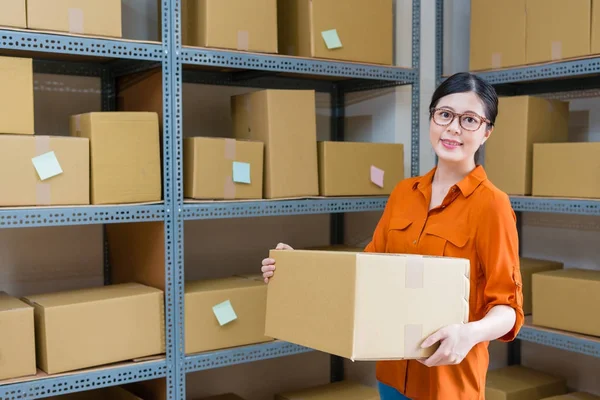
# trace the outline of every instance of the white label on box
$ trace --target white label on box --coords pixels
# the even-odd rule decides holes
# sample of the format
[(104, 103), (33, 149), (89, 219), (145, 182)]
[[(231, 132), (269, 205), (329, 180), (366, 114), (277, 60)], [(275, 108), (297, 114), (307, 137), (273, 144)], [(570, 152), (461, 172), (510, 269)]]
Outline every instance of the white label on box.
[(238, 318), (231, 304), (230, 300), (226, 300), (226, 301), (219, 304), (213, 306), (213, 311), (220, 325), (222, 326), (231, 322)]
[(42, 181), (63, 173), (63, 171), (55, 155), (54, 151), (51, 151), (36, 157), (32, 159), (33, 164), (39, 176)]

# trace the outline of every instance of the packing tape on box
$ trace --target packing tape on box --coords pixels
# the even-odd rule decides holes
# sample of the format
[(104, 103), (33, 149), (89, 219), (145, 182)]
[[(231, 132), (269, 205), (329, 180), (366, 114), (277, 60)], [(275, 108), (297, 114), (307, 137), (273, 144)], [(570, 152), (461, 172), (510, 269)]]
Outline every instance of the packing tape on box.
[(554, 60), (558, 60), (562, 59), (562, 42), (558, 41), (554, 41), (551, 45), (551, 59)]
[(236, 156), (236, 140), (234, 139), (225, 139), (225, 155), (224, 155), (226, 160), (234, 161)]
[(74, 118), (75, 129), (75, 133), (77, 137), (81, 137), (81, 130), (80, 115), (76, 115), (72, 118)]
[(68, 8), (68, 14), (69, 32), (75, 34), (84, 34), (84, 13), (82, 9), (78, 8)]
[(492, 53), (491, 59), (491, 63), (492, 69), (497, 69), (501, 68), (502, 64), (502, 54), (500, 53)]
[[(51, 205), (51, 188), (50, 183), (40, 181), (36, 183), (36, 205)], [(50, 146), (50, 136), (34, 136), (35, 146), (35, 157), (42, 155), (51, 151)]]
[(409, 255), (406, 257), (405, 280), (405, 288), (411, 288), (418, 289), (423, 288), (424, 282), (424, 264), (425, 260), (423, 256), (417, 255)]
[[(232, 166), (230, 172), (225, 178), (224, 187), (224, 198), (227, 200), (235, 199), (236, 193), (236, 187), (232, 177), (233, 170)], [(230, 161), (234, 161), (236, 157), (236, 139), (225, 139), (225, 147), (224, 156), (226, 160)]]
[(224, 199), (229, 200), (235, 199), (236, 193), (236, 188), (232, 175), (228, 175), (225, 179), (224, 186)]
[(408, 324), (404, 326), (404, 357), (412, 358), (420, 356), (422, 351), (421, 346), (423, 339), (423, 326), (420, 324)]
[(249, 49), (249, 32), (245, 30), (238, 30), (237, 35), (237, 50), (244, 51), (248, 51)]

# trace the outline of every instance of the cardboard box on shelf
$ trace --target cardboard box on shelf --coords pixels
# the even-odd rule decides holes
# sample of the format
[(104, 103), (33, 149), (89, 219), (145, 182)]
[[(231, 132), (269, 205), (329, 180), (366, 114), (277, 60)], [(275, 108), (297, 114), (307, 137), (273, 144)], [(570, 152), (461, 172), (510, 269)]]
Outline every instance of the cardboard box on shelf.
[(339, 399), (350, 400), (379, 400), (379, 394), (377, 389), (375, 388), (350, 381), (337, 382), (279, 394), (275, 394), (275, 400), (303, 400), (307, 399), (314, 400), (335, 400)]
[(569, 103), (556, 100), (551, 100), (530, 96), (518, 96), (516, 97), (500, 97), (499, 102), (499, 114), (495, 124), (495, 128), (490, 138), (485, 145), (485, 170), (491, 182), (501, 190), (511, 195), (532, 195), (532, 173), (534, 161), (533, 149), (535, 143), (567, 142), (568, 135)]
[(65, 32), (73, 34), (115, 37), (122, 37), (122, 31), (121, 0), (27, 0), (27, 25), (29, 29)]
[(596, 173), (600, 170), (600, 142), (571, 143), (540, 143), (534, 144), (533, 165), (532, 195), (537, 196), (571, 197), (578, 198), (600, 198), (600, 181)]
[(185, 282), (185, 353), (189, 354), (264, 342), (273, 340), (264, 335), (267, 287), (262, 281), (241, 277), (228, 277), (230, 278)]
[(470, 71), (496, 69), (517, 66), (526, 64), (526, 0), (504, 0), (500, 2), (493, 0), (471, 0), (470, 41)]
[(163, 101), (162, 72), (159, 68), (142, 72), (121, 77), (117, 80), (117, 110), (120, 111), (154, 112), (158, 115), (159, 125), (162, 133), (163, 121)]
[(277, 53), (278, 49), (277, 32), (277, 0), (230, 0), (226, 1), (218, 0), (183, 0), (181, 5), (182, 15), (182, 45), (229, 49), (244, 51), (272, 53)]
[(520, 270), (522, 277), (523, 307), (524, 314), (527, 315), (532, 313), (532, 278), (533, 274), (540, 272), (562, 269), (564, 264), (561, 262), (546, 260), (521, 257), (520, 260)]
[(318, 143), (320, 196), (329, 196), (389, 195), (395, 187), (404, 177), (404, 144), (379, 143), (337, 142), (325, 141)]
[(26, 13), (26, 0), (0, 0), (0, 9), (3, 11), (0, 14), (0, 26), (5, 26), (17, 28), (27, 28)]
[(344, 7), (340, 7), (338, 3), (327, 0), (279, 0), (277, 4), (278, 12), (279, 52), (287, 55), (351, 61), (389, 65), (393, 65), (393, 0), (344, 0)]
[(6, 57), (0, 56), (0, 87), (5, 95), (0, 97), (0, 134), (19, 134), (34, 135), (34, 98), (33, 75), (32, 59), (28, 58)]
[(34, 319), (34, 312), (32, 307), (16, 298), (9, 296), (7, 293), (0, 291), (0, 326), (3, 326), (0, 330), (0, 380), (15, 378), (36, 374), (35, 340)]
[(487, 372), (485, 395), (485, 400), (509, 400), (513, 399), (526, 400), (538, 400), (550, 396), (563, 394), (567, 392), (566, 379), (541, 372), (521, 366), (517, 365), (491, 370)]
[(23, 299), (35, 309), (37, 363), (39, 368), (49, 374), (53, 374), (161, 354), (165, 352), (164, 292), (139, 284), (132, 283), (30, 296)]
[(600, 400), (600, 396), (596, 396), (585, 392), (572, 392), (567, 394), (549, 397), (548, 397), (542, 400)]
[(184, 139), (183, 146), (184, 182), (184, 194), (185, 198), (202, 199), (262, 199), (263, 189), (264, 143), (254, 141), (240, 141), (233, 139), (196, 137)]
[[(425, 338), (448, 324), (468, 322), (468, 311), (470, 260), (453, 258), (406, 255), (293, 250), (272, 251), (270, 255), (277, 262), (277, 272), (268, 285), (265, 335), (354, 360), (383, 360), (423, 358), (432, 355), (438, 346), (421, 349), (420, 345)], [(389, 317), (388, 304), (406, 304), (401, 308), (394, 307), (394, 318)]]
[(316, 130), (315, 92), (311, 90), (262, 90), (232, 97), (231, 102), (234, 135), (235, 139), (260, 141), (264, 143), (264, 197), (268, 199), (292, 197), (315, 196), (319, 194)]
[(91, 204), (104, 204), (147, 202), (156, 202), (161, 200), (161, 160), (159, 140), (158, 118), (156, 113), (146, 112), (95, 112), (71, 116), (71, 135), (90, 139), (91, 169)]
[(143, 400), (143, 399), (118, 386), (110, 387), (63, 395), (50, 397), (46, 400)]
[(590, 313), (593, 313), (600, 308), (600, 271), (573, 268), (542, 272), (533, 275), (533, 294), (532, 298), (533, 314), (532, 320), (534, 325), (600, 337), (600, 321), (596, 318), (590, 318)]
[(600, 0), (592, 0), (592, 7), (591, 30), (591, 54), (600, 54)]
[[(561, 0), (526, 0), (527, 14), (526, 39), (526, 64), (532, 64), (585, 56), (589, 55), (591, 51), (591, 0), (582, 0), (566, 2)], [(512, 23), (506, 26), (512, 29)]]
[(0, 206), (35, 206), (58, 205), (89, 205), (89, 141), (83, 138), (39, 136), (7, 135), (0, 135), (0, 185), (3, 189), (0, 193)]

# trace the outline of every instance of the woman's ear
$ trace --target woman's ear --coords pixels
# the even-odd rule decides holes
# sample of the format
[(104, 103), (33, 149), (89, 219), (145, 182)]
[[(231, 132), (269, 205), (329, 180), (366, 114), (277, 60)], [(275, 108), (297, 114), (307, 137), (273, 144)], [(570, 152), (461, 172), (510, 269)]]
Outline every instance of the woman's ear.
[(494, 127), (493, 126), (486, 130), (486, 131), (483, 139), (481, 143), (481, 146), (488, 140), (490, 136), (493, 131)]

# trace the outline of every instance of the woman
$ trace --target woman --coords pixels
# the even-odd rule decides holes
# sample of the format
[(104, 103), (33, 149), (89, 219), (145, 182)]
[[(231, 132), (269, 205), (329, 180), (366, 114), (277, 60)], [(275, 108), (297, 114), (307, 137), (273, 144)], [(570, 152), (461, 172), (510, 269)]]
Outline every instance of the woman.
[[(430, 141), (438, 158), (437, 166), (423, 176), (406, 179), (400, 182), (392, 193), (366, 252), (410, 253), (468, 258), (471, 266), (469, 307), (470, 311), (469, 323), (446, 326), (421, 343), (424, 348), (440, 342), (438, 350), (426, 360), (392, 361), (378, 362), (376, 367), (381, 396), (383, 400), (404, 399), (418, 399), (463, 400), (484, 399), (486, 373), (489, 361), (488, 344), (491, 340), (509, 341), (514, 339), (523, 323), (521, 276), (519, 263), (516, 219), (507, 195), (495, 187), (487, 178), (483, 167), (477, 164), (479, 149), (491, 135), (498, 110), (498, 99), (493, 87), (474, 75), (461, 72), (444, 81), (434, 92), (430, 107)], [(264, 259), (261, 268), (266, 282), (274, 275), (275, 267), (274, 259)], [(291, 249), (288, 245), (280, 244), (278, 249)]]

